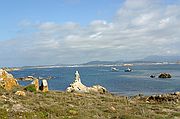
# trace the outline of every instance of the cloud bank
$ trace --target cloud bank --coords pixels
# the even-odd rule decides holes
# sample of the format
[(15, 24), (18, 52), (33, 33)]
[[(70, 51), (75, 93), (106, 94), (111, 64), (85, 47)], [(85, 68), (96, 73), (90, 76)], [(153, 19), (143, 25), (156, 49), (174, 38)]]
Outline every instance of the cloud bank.
[(114, 14), (114, 18), (110, 23), (105, 20), (96, 20), (92, 21), (86, 26), (82, 26), (78, 23), (73, 22), (69, 22), (62, 24), (54, 22), (47, 22), (35, 23), (26, 21), (20, 22), (21, 30), (16, 38), (13, 38), (9, 40), (0, 41), (0, 50), (4, 52), (0, 52), (0, 59), (1, 65), (6, 65), (10, 66), (19, 65), (31, 65), (54, 64), (81, 63), (93, 60), (129, 60), (140, 59), (150, 55), (176, 55), (180, 54), (180, 28), (180, 6), (178, 1), (173, 4), (167, 4), (163, 1), (159, 0), (126, 0), (119, 10)]

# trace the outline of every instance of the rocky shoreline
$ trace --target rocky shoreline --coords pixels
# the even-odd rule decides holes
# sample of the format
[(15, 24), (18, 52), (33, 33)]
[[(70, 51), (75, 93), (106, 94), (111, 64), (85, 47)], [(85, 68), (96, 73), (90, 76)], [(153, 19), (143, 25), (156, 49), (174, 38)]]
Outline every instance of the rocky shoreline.
[(22, 70), (22, 68), (16, 67), (8, 68), (10, 67), (3, 67), (2, 69), (8, 72), (17, 71)]
[(140, 95), (130, 97), (124, 96), (114, 95), (109, 92), (102, 86), (97, 85), (90, 87), (85, 86), (81, 81), (79, 72), (76, 70), (74, 81), (70, 85), (65, 92), (57, 91), (48, 91), (48, 84), (47, 80), (41, 80), (41, 86), (38, 78), (34, 79), (30, 85), (24, 87), (19, 85), (16, 80), (12, 75), (1, 69), (0, 72), (0, 118), (8, 118), (12, 119), (27, 118), (41, 119), (48, 118), (76, 118), (80, 119), (89, 118), (132, 118), (143, 119), (164, 118), (172, 119), (180, 117), (180, 92), (148, 96)]
[[(39, 79), (41, 78), (32, 77), (34, 76), (29, 76), (21, 78), (14, 78), (12, 74), (8, 73), (6, 70), (2, 69), (0, 69), (0, 86), (4, 88), (6, 90), (10, 90), (14, 88), (15, 87), (20, 86), (17, 81), (17, 80), (28, 81), (32, 81), (32, 83), (30, 85), (32, 84), (35, 85), (36, 89), (36, 91), (38, 91), (40, 87), (39, 84)], [(73, 82), (67, 87), (66, 92), (70, 92), (87, 93), (92, 93), (92, 92), (104, 94), (107, 93), (111, 93), (104, 87), (99, 85), (95, 85), (91, 87), (88, 87), (84, 85), (81, 81), (79, 72), (77, 70), (75, 73), (74, 82)], [(147, 101), (150, 100), (158, 100), (163, 98), (175, 96), (179, 96), (180, 94), (180, 92), (176, 92), (168, 94), (153, 95), (148, 97)], [(44, 81), (47, 84), (43, 84), (47, 86), (49, 86), (48, 85), (47, 79), (51, 79), (51, 78), (47, 78), (45, 79), (41, 79), (42, 84), (41, 84), (42, 86)], [(140, 94), (139, 94), (140, 97), (144, 96)], [(136, 97), (138, 96), (133, 96)], [(170, 100), (169, 98), (168, 100)]]
[(45, 78), (41, 77), (27, 76), (28, 77), (24, 77), (16, 78), (16, 80), (25, 81), (32, 81), (37, 79), (40, 80), (44, 80), (42, 79), (49, 80), (55, 78), (51, 76), (49, 76)]

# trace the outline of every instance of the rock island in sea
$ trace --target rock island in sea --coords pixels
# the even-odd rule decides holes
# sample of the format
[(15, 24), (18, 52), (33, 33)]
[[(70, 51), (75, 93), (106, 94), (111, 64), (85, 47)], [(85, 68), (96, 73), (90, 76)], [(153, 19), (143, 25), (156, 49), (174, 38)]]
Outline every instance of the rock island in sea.
[[(4, 118), (15, 119), (69, 119), (130, 119), (155, 119), (159, 118), (176, 119), (180, 118), (180, 92), (176, 92), (171, 94), (165, 94), (150, 96), (146, 96), (140, 95), (132, 97), (114, 95), (110, 93), (106, 92), (105, 88), (101, 86), (93, 87), (88, 87), (82, 84), (79, 73), (76, 71), (74, 81), (67, 89), (67, 91), (58, 91), (48, 90), (48, 83), (46, 80), (42, 80), (40, 87), (39, 85), (40, 81), (35, 80), (29, 85), (24, 87), (19, 85), (16, 80), (12, 75), (1, 69), (0, 72), (0, 119), (6, 119)], [(63, 85), (62, 83), (58, 85)], [(100, 88), (100, 93), (98, 92)]]
[(66, 91), (69, 92), (82, 92), (87, 93), (91, 92), (98, 93), (106, 93), (107, 91), (107, 89), (99, 85), (91, 86), (93, 87), (88, 87), (81, 83), (80, 75), (78, 71), (76, 71), (75, 74), (75, 78), (73, 83), (71, 84), (70, 85), (67, 89)]

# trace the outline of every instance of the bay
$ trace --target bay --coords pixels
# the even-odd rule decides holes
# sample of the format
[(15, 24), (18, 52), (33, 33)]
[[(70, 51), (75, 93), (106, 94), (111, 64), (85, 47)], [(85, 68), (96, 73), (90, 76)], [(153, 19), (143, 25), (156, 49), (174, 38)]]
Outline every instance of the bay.
[[(165, 93), (169, 93), (173, 92), (180, 91), (180, 65), (176, 64), (167, 64), (165, 65), (141, 65), (129, 67), (134, 71), (130, 72), (124, 72), (124, 70), (128, 67), (119, 66), (115, 67), (119, 69), (119, 71), (117, 72), (113, 72), (111, 71), (111, 67), (100, 66), (92, 67), (70, 67), (48, 68), (39, 68), (25, 69), (18, 71), (13, 71), (12, 74), (13, 74), (15, 78), (30, 76), (41, 77), (46, 78), (50, 76), (53, 78), (49, 80), (48, 79), (49, 89), (52, 90), (57, 90), (64, 91), (69, 85), (71, 83), (74, 81), (74, 74), (77, 69), (80, 73), (82, 83), (86, 85), (87, 86), (97, 85), (101, 85), (105, 87), (109, 91), (112, 93), (129, 96), (141, 94), (148, 95), (158, 94)], [(171, 79), (161, 79), (157, 78), (159, 74), (164, 72), (169, 73), (173, 76), (172, 77)], [(26, 85), (30, 84), (30, 81), (20, 81), (18, 82), (22, 85)], [(150, 78), (150, 75), (154, 75), (157, 77), (155, 78)]]

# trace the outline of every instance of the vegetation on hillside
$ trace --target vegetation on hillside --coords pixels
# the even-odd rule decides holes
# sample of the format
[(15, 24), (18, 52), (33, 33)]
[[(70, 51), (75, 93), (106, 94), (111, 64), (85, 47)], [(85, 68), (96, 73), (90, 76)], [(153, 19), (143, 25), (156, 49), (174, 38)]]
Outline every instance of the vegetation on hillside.
[(46, 93), (40, 92), (34, 92), (26, 91), (26, 96), (21, 96), (13, 94), (16, 91), (6, 91), (0, 88), (0, 119), (20, 119), (18, 118), (26, 119), (100, 119), (98, 118), (105, 119), (132, 119), (130, 118), (137, 119), (146, 119), (165, 118), (169, 119), (180, 118), (180, 107), (179, 96), (177, 101), (172, 101), (170, 100), (158, 102), (160, 101), (145, 101), (146, 97), (142, 96), (132, 97), (118, 96), (110, 94), (101, 94), (89, 93), (91, 94), (83, 93), (72, 93), (62, 92), (50, 91)]

